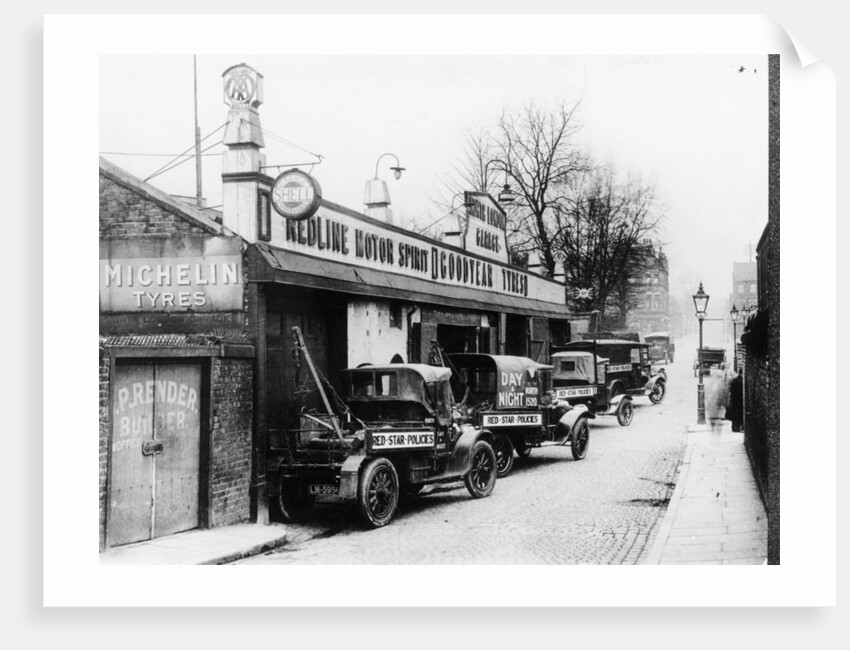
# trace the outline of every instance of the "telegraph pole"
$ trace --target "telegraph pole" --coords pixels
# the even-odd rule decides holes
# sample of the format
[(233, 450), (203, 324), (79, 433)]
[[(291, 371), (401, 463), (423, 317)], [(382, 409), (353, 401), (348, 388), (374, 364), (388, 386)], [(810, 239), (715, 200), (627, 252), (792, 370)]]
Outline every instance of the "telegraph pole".
[(200, 129), (198, 121), (198, 104), (197, 81), (197, 66), (196, 55), (193, 55), (194, 81), (194, 109), (195, 131), (196, 185), (196, 201), (198, 208), (202, 207), (202, 170), (201, 166)]

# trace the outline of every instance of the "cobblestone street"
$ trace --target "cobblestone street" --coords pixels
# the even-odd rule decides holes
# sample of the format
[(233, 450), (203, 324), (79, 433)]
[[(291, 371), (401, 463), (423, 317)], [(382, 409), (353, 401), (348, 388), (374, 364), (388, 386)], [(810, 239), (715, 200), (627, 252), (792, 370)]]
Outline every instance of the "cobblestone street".
[(696, 387), (689, 344), (683, 341), (679, 361), (668, 366), (668, 391), (663, 403), (654, 407), (645, 396), (634, 398), (635, 412), (631, 426), (622, 428), (612, 416), (599, 417), (592, 422), (589, 452), (582, 462), (573, 461), (568, 447), (535, 448), (528, 459), (518, 459), (512, 474), (498, 481), (491, 497), (474, 501), (461, 484), (427, 488), (418, 499), (402, 504), (392, 524), (376, 530), (364, 530), (354, 512), (331, 506), (318, 507), (308, 525), (292, 526), (287, 544), (276, 551), (238, 562), (251, 564), (636, 564), (649, 547), (673, 490), (677, 466), (684, 450), (684, 428), (695, 420)]

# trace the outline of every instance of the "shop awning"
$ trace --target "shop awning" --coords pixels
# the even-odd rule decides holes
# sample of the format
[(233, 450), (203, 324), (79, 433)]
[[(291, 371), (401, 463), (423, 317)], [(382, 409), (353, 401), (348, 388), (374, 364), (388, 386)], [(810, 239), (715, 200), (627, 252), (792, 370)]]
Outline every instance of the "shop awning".
[(248, 255), (249, 281), (279, 283), (335, 291), (357, 295), (402, 299), (408, 301), (487, 311), (498, 311), (529, 316), (566, 319), (570, 316), (566, 305), (559, 305), (523, 297), (459, 286), (450, 286), (417, 278), (316, 258), (262, 244), (250, 245)]

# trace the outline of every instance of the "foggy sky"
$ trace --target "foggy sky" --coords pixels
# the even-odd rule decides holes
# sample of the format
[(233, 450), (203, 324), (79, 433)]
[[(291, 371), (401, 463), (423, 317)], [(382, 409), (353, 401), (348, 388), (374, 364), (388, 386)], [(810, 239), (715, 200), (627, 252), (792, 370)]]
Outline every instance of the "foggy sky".
[[(374, 176), (376, 160), (386, 151), (395, 154), (407, 170), (398, 182), (389, 170), (392, 158), (384, 158), (378, 173), (389, 185), (396, 221), (443, 215), (432, 203), (462, 156), (464, 132), (496, 124), (503, 108), (518, 109), (530, 101), (546, 108), (559, 101), (579, 102), (577, 144), (624, 176), (631, 175), (655, 186), (667, 217), (661, 237), (670, 261), (670, 293), (687, 300), (701, 280), (711, 297), (709, 316), (722, 317), (731, 287), (732, 261), (747, 261), (767, 221), (767, 58), (763, 56), (573, 56), (437, 55), (369, 56), (365, 55), (253, 56), (249, 53), (239, 56), (197, 56), (199, 111), (202, 138), (224, 124), (228, 111), (222, 99), (221, 73), (230, 66), (243, 61), (264, 75), (264, 103), (258, 111), (265, 130), (267, 165), (297, 165), (309, 171), (317, 153), (324, 157), (312, 170), (328, 200), (361, 211), (365, 182)], [(179, 154), (193, 146), (193, 64), (191, 55), (101, 56), (100, 61), (100, 150), (106, 158), (143, 179), (170, 160), (166, 157), (118, 154)], [(170, 194), (195, 195), (194, 163), (190, 161), (149, 181)], [(220, 159), (216, 155), (203, 157), (203, 192), (210, 206), (221, 204)], [(220, 131), (204, 142), (203, 147), (220, 140)]]

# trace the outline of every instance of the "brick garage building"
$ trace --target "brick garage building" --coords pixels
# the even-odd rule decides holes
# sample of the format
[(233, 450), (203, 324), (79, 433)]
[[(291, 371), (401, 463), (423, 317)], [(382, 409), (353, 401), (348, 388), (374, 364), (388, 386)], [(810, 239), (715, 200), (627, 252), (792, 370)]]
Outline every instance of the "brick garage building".
[(200, 527), (211, 527), (246, 521), (257, 516), (255, 458), (257, 446), (253, 431), (254, 349), (248, 340), (242, 239), (225, 229), (210, 213), (169, 196), (102, 159), (100, 163), (100, 309), (99, 549), (139, 541)]

